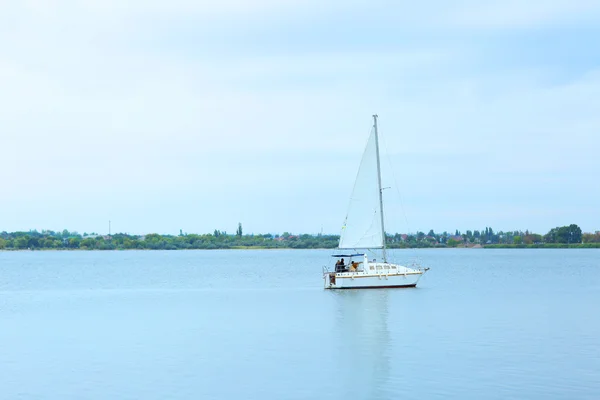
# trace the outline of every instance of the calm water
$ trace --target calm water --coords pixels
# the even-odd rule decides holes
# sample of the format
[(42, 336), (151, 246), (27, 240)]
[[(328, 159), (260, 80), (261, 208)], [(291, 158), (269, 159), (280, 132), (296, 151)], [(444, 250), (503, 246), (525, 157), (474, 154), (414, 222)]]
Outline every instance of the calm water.
[(600, 399), (600, 250), (485, 250), (461, 249), (399, 251), (391, 255), (401, 262), (406, 255), (416, 256), (432, 268), (414, 289), (354, 291), (335, 292), (322, 290), (321, 265), (330, 260), (327, 251), (270, 250), (266, 251), (86, 252), (0, 252), (0, 398), (5, 399), (430, 399)]

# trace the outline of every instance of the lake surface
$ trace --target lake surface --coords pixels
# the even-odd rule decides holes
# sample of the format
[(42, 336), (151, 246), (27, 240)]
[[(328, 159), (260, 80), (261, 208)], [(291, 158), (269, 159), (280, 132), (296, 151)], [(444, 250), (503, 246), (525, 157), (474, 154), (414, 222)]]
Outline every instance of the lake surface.
[(56, 252), (0, 252), (0, 399), (447, 399), (600, 399), (600, 250), (526, 249), (512, 250), (440, 249), (392, 251), (392, 259), (406, 261), (415, 256), (431, 268), (414, 289), (324, 291), (320, 267), (330, 261), (330, 251), (316, 250)]

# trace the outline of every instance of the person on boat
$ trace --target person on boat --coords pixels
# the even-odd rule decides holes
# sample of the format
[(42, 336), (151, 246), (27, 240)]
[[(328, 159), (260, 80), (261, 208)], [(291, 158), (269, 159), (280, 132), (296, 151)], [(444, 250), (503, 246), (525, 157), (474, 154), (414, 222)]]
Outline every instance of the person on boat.
[(341, 260), (338, 259), (336, 262), (335, 267), (336, 272), (340, 272), (341, 268)]
[(361, 265), (362, 261), (360, 262), (353, 261), (351, 262), (350, 271), (356, 271), (359, 265), (360, 263)]
[(344, 259), (343, 257), (341, 260), (340, 269), (341, 267), (341, 272), (347, 272), (348, 270), (348, 269), (345, 264)]

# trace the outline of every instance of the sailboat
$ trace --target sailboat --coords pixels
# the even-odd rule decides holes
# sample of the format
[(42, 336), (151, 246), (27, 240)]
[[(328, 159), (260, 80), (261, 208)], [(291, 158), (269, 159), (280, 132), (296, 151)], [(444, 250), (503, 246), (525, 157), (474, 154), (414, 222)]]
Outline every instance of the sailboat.
[[(377, 126), (377, 115), (373, 115), (373, 124), (367, 144), (364, 151), (352, 194), (346, 217), (344, 221), (336, 254), (331, 255), (336, 259), (335, 269), (331, 272), (327, 266), (323, 266), (323, 276), (325, 289), (354, 289), (415, 287), (422, 276), (430, 268), (423, 268), (415, 264), (412, 268), (388, 262), (386, 250), (382, 191), (378, 133)], [(370, 259), (367, 252), (381, 250), (381, 259), (374, 258)]]

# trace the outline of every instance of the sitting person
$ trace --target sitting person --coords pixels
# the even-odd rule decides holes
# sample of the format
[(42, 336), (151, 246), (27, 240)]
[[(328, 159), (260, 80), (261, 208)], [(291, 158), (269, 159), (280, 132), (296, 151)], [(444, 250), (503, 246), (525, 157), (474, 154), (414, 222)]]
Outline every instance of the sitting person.
[(336, 272), (344, 272), (348, 269), (345, 268), (344, 260), (343, 257), (340, 261), (339, 259), (337, 263), (336, 261)]
[(353, 261), (351, 262), (350, 271), (356, 271), (358, 267), (362, 262), (363, 261), (359, 262)]

